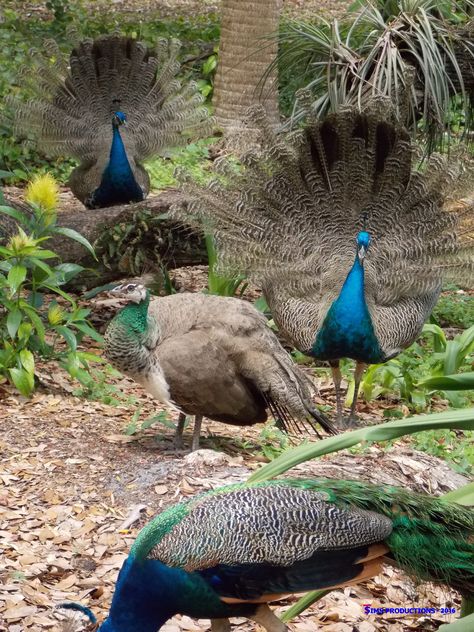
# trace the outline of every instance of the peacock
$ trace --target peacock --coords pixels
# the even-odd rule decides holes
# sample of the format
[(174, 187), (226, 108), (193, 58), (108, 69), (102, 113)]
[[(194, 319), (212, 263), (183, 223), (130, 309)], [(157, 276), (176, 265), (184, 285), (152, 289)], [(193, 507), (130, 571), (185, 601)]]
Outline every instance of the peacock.
[(33, 58), (30, 88), (36, 96), (25, 103), (16, 98), (9, 99), (13, 115), (13, 129), (17, 135), (29, 138), (42, 150), (53, 156), (67, 156), (79, 160), (81, 164), (72, 171), (68, 184), (75, 196), (90, 209), (141, 201), (148, 195), (151, 181), (142, 161), (168, 148), (185, 144), (190, 137), (209, 133), (212, 122), (195, 83), (187, 82), (183, 87), (177, 77), (180, 67), (178, 60), (179, 44), (176, 40), (158, 42), (154, 51), (133, 38), (113, 34), (82, 41), (72, 49), (68, 65), (54, 40), (45, 41), (44, 56), (38, 55)]
[[(332, 589), (366, 580), (378, 574), (385, 562), (401, 568), (416, 579), (445, 584), (471, 600), (474, 594), (474, 511), (470, 508), (391, 486), (376, 486), (362, 482), (324, 479), (281, 479), (247, 485), (237, 484), (211, 491), (169, 508), (149, 522), (139, 534), (120, 571), (108, 617), (99, 627), (100, 632), (155, 632), (177, 613), (197, 618), (211, 618), (212, 632), (230, 632), (230, 617), (246, 617), (257, 622), (268, 632), (283, 632), (288, 629), (269, 608), (268, 603), (292, 594), (317, 589)], [(96, 622), (91, 612), (76, 604), (64, 604), (88, 614)]]
[[(474, 238), (464, 233), (462, 214), (444, 209), (448, 188), (458, 176), (453, 165), (434, 155), (423, 172), (413, 167), (413, 145), (407, 131), (399, 124), (384, 102), (373, 102), (363, 112), (348, 106), (320, 121), (309, 113), (305, 126), (286, 137), (275, 135), (260, 109), (254, 109), (250, 117), (260, 132), (261, 147), (249, 151), (243, 159), (244, 170), (222, 169), (225, 176), (205, 188), (188, 181), (183, 183), (192, 201), (187, 208), (172, 208), (172, 216), (188, 224), (215, 234), (221, 270), (247, 274), (260, 284), (279, 329), (301, 353), (329, 362), (335, 384), (338, 422), (342, 425), (356, 425), (356, 403), (360, 383), (366, 365), (386, 362), (414, 342), (437, 301), (444, 280), (469, 284), (474, 278)], [(349, 419), (343, 420), (340, 361), (343, 357), (356, 360), (354, 395)]]
[(178, 447), (182, 447), (182, 436), (186, 414), (196, 416), (191, 450), (198, 448), (202, 416), (233, 425), (246, 426), (267, 421), (267, 410), (271, 411), (284, 430), (298, 432), (305, 428), (316, 430), (313, 423), (317, 422), (329, 433), (335, 433), (333, 425), (311, 402), (312, 383), (296, 366), (266, 323), (266, 318), (248, 302), (234, 298), (192, 293), (176, 294), (150, 300), (150, 291), (141, 284), (128, 283), (115, 286), (111, 295), (125, 299), (127, 303), (110, 322), (105, 333), (105, 355), (113, 366), (139, 383), (157, 399), (180, 412), (175, 441)]

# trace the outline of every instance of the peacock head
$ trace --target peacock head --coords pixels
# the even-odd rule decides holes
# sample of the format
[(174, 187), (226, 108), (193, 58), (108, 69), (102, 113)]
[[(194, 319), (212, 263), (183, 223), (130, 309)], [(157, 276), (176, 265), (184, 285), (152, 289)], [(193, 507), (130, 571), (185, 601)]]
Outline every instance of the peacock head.
[(126, 125), (127, 119), (126, 114), (121, 111), (115, 111), (113, 115), (112, 120), (112, 124), (114, 128), (118, 128), (122, 125)]
[(365, 231), (360, 231), (357, 236), (357, 256), (360, 262), (362, 263), (366, 255), (370, 245), (371, 239), (370, 234)]
[(122, 298), (127, 299), (127, 301), (139, 304), (146, 300), (149, 295), (149, 291), (144, 285), (135, 283), (124, 283), (126, 284), (121, 284), (113, 288), (110, 292), (114, 297), (118, 297)]

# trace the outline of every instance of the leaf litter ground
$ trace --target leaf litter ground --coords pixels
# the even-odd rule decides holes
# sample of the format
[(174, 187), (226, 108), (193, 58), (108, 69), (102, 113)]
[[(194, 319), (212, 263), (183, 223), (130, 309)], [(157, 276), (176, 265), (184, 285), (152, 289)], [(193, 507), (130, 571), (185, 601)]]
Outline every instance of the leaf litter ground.
[[(100, 620), (106, 615), (117, 574), (139, 529), (157, 512), (198, 492), (232, 482), (242, 481), (266, 460), (258, 446), (273, 439), (262, 439), (261, 426), (243, 429), (205, 421), (201, 450), (193, 454), (173, 450), (173, 430), (159, 423), (133, 435), (123, 434), (138, 404), (146, 418), (162, 410), (140, 387), (124, 377), (110, 379), (128, 398), (127, 403), (116, 406), (74, 397), (70, 378), (59, 369), (39, 365), (42, 385), (30, 400), (18, 395), (8, 386), (0, 383), (0, 586), (0, 632), (59, 631), (63, 614), (54, 607), (63, 601), (79, 601), (91, 607)], [(387, 567), (382, 575), (361, 585), (333, 592), (290, 624), (290, 630), (301, 632), (319, 629), (329, 632), (432, 631), (451, 618), (443, 615), (416, 617), (396, 614), (364, 616), (363, 605), (397, 607), (455, 607), (459, 613), (459, 597), (447, 590), (429, 585), (417, 586), (398, 571)], [(354, 478), (407, 486), (415, 490), (440, 494), (465, 484), (466, 478), (453, 472), (442, 460), (412, 450), (408, 444), (401, 442), (385, 452), (375, 445), (358, 454), (343, 453), (296, 467), (291, 475)], [(164, 632), (209, 630), (209, 622), (176, 617), (163, 628)], [(332, 401), (332, 387), (326, 378), (320, 381), (320, 401)], [(381, 417), (381, 410), (372, 405), (360, 414), (368, 420)], [(256, 626), (236, 620), (236, 629), (249, 632)], [(283, 612), (294, 600), (278, 603), (277, 612)], [(190, 439), (190, 427), (186, 432), (186, 441)]]

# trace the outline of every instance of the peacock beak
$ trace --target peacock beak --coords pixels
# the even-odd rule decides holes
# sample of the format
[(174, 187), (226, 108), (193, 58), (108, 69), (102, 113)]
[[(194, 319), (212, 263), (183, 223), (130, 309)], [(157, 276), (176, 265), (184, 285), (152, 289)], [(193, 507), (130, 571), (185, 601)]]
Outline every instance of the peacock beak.
[(367, 251), (367, 250), (364, 245), (359, 248), (358, 254), (359, 260), (362, 261), (363, 261), (366, 255)]

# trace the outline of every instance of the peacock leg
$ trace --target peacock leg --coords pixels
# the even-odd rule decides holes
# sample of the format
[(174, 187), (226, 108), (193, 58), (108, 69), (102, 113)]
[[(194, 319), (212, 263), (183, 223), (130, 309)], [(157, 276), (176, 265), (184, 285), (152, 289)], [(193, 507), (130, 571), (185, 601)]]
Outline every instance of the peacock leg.
[(258, 607), (256, 611), (253, 615), (249, 617), (264, 628), (268, 632), (287, 632), (288, 628), (272, 611), (267, 604), (263, 604)]
[(341, 424), (343, 421), (343, 410), (342, 401), (341, 386), (342, 376), (341, 371), (339, 367), (339, 360), (334, 361), (329, 362), (331, 368), (333, 380), (335, 388), (336, 396), (336, 423)]
[(191, 451), (195, 451), (199, 448), (199, 444), (201, 428), (203, 416), (201, 415), (196, 415), (195, 417), (193, 435), (192, 442)]
[(179, 413), (178, 422), (176, 429), (173, 442), (175, 448), (180, 449), (184, 448), (183, 439), (183, 435), (184, 427), (186, 419), (186, 415), (183, 413)]
[(356, 362), (356, 365), (354, 373), (354, 392), (348, 424), (350, 426), (357, 426), (358, 418), (356, 412), (356, 408), (359, 390), (360, 384), (365, 370), (367, 366), (365, 363), (360, 362)]
[(225, 618), (220, 618), (222, 619), (212, 619), (211, 622), (211, 632), (230, 632), (231, 630), (231, 626), (229, 620)]

